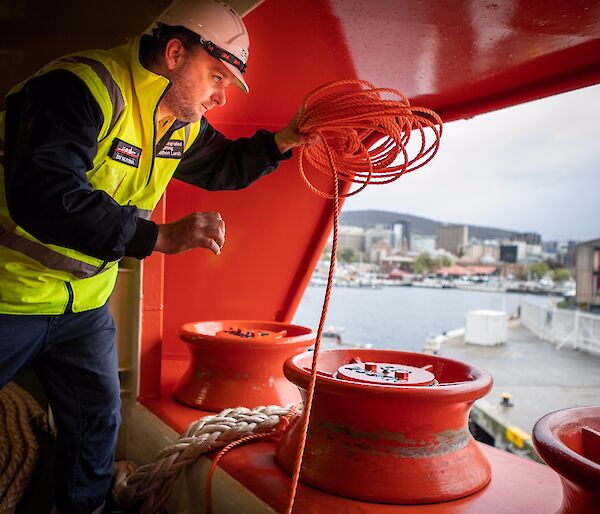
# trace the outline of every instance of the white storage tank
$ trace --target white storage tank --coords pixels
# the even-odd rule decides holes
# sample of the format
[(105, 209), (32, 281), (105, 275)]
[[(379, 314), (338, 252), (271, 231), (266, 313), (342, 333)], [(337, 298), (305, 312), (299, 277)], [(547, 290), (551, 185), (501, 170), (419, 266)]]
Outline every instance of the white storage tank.
[(505, 311), (487, 310), (476, 310), (467, 312), (465, 330), (465, 342), (470, 344), (485, 345), (496, 345), (505, 343), (507, 341), (508, 323), (508, 315)]

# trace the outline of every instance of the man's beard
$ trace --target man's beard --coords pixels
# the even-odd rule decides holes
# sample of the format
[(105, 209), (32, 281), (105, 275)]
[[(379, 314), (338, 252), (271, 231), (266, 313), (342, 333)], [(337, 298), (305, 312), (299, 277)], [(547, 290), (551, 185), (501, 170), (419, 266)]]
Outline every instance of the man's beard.
[(189, 100), (188, 93), (193, 86), (186, 73), (186, 65), (181, 68), (173, 71), (170, 77), (171, 85), (163, 99), (164, 104), (177, 119), (177, 120), (189, 123), (199, 121), (202, 116), (195, 107)]

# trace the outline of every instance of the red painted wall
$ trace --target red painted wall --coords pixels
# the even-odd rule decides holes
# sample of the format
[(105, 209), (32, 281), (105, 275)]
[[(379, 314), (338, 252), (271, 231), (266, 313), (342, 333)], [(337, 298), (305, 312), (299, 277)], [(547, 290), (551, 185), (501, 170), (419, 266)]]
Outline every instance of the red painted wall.
[[(380, 86), (402, 89), (411, 96), (413, 104), (436, 109), (445, 121), (465, 117), (600, 82), (600, 48), (595, 11), (586, 4), (549, 4), (540, 11), (539, 5), (519, 5), (515, 12), (498, 3), (473, 11), (457, 0), (440, 10), (437, 0), (397, 2), (385, 0), (372, 5), (359, 0), (267, 0), (245, 18), (252, 40), (247, 78), (251, 91), (248, 96), (232, 89), (226, 107), (210, 113), (209, 121), (229, 137), (250, 135), (258, 128), (278, 129), (289, 121), (306, 94), (323, 83), (344, 78), (363, 78)], [(299, 178), (296, 158), (282, 164), (279, 170), (243, 191), (211, 193), (174, 181), (167, 191), (166, 218), (171, 222), (193, 211), (220, 211), (227, 224), (227, 240), (220, 258), (200, 249), (166, 259), (165, 274), (163, 355), (185, 357), (187, 352), (176, 336), (177, 327), (185, 322), (221, 318), (245, 318), (290, 321), (331, 227), (331, 205), (308, 191)]]
[[(331, 227), (331, 205), (308, 191), (300, 179), (296, 157), (281, 165), (276, 172), (242, 191), (210, 193), (174, 180), (167, 192), (167, 221), (175, 220), (193, 211), (219, 211), (226, 222), (226, 242), (219, 258), (208, 251), (198, 250), (166, 258), (163, 355), (187, 355), (187, 351), (176, 335), (177, 328), (185, 322), (221, 318), (278, 320), (290, 321)], [(355, 76), (338, 20), (330, 12), (327, 1), (278, 0), (263, 3), (245, 18), (251, 37), (251, 48), (247, 80), (251, 90), (248, 95), (232, 90), (226, 106), (211, 114), (210, 122), (229, 137), (250, 135), (258, 128), (277, 129), (287, 123), (309, 91), (326, 82)]]

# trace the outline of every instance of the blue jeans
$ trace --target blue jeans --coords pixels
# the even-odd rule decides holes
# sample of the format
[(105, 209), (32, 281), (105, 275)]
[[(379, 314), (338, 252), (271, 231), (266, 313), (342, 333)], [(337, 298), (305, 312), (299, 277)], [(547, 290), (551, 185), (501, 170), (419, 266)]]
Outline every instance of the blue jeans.
[(115, 343), (115, 325), (107, 305), (100, 308), (80, 313), (69, 313), (57, 316), (33, 315), (0, 315), (0, 388), (12, 379), (22, 367), (30, 363), (42, 382), (52, 408), (58, 431), (55, 468), (55, 501), (59, 514), (89, 514), (101, 506), (110, 488), (115, 445), (120, 421), (120, 388), (118, 374), (118, 359)]

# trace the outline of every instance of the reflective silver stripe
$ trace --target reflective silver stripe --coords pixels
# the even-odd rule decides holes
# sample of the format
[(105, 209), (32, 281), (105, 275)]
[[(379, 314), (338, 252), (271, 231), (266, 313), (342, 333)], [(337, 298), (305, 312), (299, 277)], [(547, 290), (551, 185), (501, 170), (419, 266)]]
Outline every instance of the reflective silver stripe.
[(138, 208), (138, 217), (148, 220), (151, 216), (153, 212), (152, 210), (146, 210)]
[(124, 98), (121, 90), (107, 68), (102, 62), (83, 56), (72, 56), (60, 60), (67, 62), (82, 63), (88, 65), (98, 76), (107, 89), (112, 105), (112, 116), (109, 128), (107, 133), (109, 133), (114, 127), (122, 113), (125, 105)]
[(189, 123), (184, 126), (184, 147), (183, 149), (184, 151), (187, 146), (187, 145), (190, 135), (191, 127)]
[(36, 260), (46, 267), (50, 269), (72, 273), (78, 278), (89, 278), (99, 273), (103, 273), (112, 267), (95, 266), (61, 254), (39, 243), (30, 240), (16, 234), (13, 230), (14, 226), (9, 229), (0, 226), (0, 245), (10, 248)]

